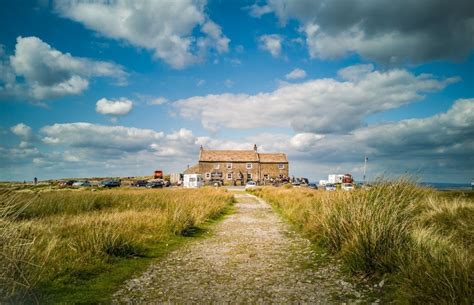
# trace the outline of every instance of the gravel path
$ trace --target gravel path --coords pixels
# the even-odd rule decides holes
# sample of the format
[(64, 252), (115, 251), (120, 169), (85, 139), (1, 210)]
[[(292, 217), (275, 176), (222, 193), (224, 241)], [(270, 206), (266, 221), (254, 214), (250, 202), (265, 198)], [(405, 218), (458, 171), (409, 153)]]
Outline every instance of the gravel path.
[(171, 253), (164, 259), (153, 265), (139, 277), (128, 281), (115, 295), (114, 304), (129, 303), (199, 303), (240, 304), (245, 303), (260, 304), (277, 303), (284, 304), (319, 303), (323, 304), (349, 302), (349, 303), (364, 302), (364, 292), (359, 291), (351, 284), (343, 280), (336, 263), (327, 263), (320, 267), (315, 264), (317, 260), (309, 242), (291, 230), (272, 210), (269, 205), (262, 200), (247, 194), (237, 194), (236, 212), (217, 224), (210, 237), (189, 244)]

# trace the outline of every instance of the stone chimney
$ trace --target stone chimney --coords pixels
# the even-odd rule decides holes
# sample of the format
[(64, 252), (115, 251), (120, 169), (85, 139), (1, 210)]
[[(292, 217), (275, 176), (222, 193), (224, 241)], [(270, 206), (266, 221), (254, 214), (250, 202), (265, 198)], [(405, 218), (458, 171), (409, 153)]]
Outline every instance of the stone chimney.
[(257, 151), (257, 146), (258, 145), (254, 144), (254, 149), (256, 153)]

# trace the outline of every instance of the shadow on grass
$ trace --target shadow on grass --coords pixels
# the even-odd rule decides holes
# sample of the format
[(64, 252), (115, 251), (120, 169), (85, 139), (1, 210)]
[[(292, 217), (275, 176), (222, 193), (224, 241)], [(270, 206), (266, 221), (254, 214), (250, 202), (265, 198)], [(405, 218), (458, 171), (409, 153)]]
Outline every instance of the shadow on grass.
[(192, 227), (185, 228), (185, 229), (181, 231), (181, 236), (186, 237), (201, 237), (210, 230), (203, 228), (195, 226), (190, 226)]

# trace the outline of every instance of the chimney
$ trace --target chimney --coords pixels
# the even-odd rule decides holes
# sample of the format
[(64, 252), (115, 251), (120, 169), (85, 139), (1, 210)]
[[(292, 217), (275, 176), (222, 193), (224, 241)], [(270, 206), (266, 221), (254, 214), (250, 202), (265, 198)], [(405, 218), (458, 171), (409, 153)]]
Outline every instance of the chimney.
[(257, 151), (257, 146), (258, 145), (254, 144), (254, 150)]
[(203, 150), (203, 146), (201, 144), (200, 149), (201, 153)]

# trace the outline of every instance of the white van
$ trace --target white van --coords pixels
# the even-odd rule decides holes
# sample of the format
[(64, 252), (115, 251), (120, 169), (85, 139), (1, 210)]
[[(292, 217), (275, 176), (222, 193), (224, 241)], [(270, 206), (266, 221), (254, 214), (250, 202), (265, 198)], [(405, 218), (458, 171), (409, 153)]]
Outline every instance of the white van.
[(183, 187), (186, 188), (198, 188), (202, 187), (204, 183), (203, 178), (201, 174), (185, 174), (183, 180)]

